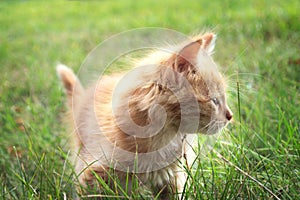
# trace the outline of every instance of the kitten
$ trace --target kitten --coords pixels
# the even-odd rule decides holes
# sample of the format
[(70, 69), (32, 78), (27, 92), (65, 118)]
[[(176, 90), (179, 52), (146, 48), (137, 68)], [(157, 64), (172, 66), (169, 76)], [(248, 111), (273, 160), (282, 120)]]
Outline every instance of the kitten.
[(125, 188), (127, 171), (134, 173), (142, 184), (150, 187), (154, 192), (163, 191), (162, 198), (166, 198), (169, 194), (182, 193), (185, 182), (185, 175), (180, 164), (185, 152), (185, 143), (186, 137), (194, 133), (211, 134), (217, 133), (231, 121), (232, 113), (226, 103), (225, 83), (214, 62), (211, 57), (215, 45), (216, 35), (212, 33), (207, 33), (193, 38), (189, 41), (174, 47), (168, 51), (158, 51), (141, 60), (133, 71), (126, 75), (122, 74), (115, 74), (108, 76), (104, 76), (95, 84), (88, 88), (84, 89), (72, 70), (63, 65), (57, 66), (57, 71), (66, 92), (70, 112), (67, 117), (75, 134), (74, 150), (78, 153), (75, 169), (79, 176), (79, 180), (82, 185), (91, 186), (95, 184), (95, 173), (108, 183), (110, 178), (110, 168), (115, 168), (114, 172)]

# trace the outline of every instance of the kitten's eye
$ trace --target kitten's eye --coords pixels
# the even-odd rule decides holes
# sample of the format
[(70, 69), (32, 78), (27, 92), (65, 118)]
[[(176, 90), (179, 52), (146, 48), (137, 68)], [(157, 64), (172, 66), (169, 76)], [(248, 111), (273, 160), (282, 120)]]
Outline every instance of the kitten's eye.
[(212, 98), (212, 100), (215, 105), (219, 105), (220, 103), (218, 99), (216, 98)]

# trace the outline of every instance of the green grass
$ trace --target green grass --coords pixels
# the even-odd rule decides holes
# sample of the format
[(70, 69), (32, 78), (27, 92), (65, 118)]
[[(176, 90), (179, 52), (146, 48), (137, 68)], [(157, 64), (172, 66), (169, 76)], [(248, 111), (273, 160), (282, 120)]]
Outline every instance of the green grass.
[[(76, 194), (75, 187), (77, 183), (73, 176), (72, 167), (67, 161), (68, 155), (68, 136), (61, 121), (61, 114), (65, 111), (64, 96), (55, 72), (55, 66), (58, 61), (78, 69), (87, 54), (100, 42), (112, 35), (129, 29), (143, 27), (163, 27), (173, 29), (186, 34), (195, 33), (204, 29), (210, 28), (218, 32), (218, 40), (214, 57), (230, 80), (229, 102), (235, 113), (235, 121), (216, 143), (214, 150), (199, 158), (190, 173), (191, 186), (186, 186), (186, 198), (207, 199), (268, 199), (277, 197), (281, 199), (300, 199), (300, 185), (300, 103), (300, 56), (299, 52), (300, 40), (299, 1), (263, 1), (259, 0), (249, 1), (168, 1), (145, 1), (129, 2), (125, 1), (57, 2), (26, 2), (9, 1), (0, 3), (0, 168), (0, 199), (55, 199), (72, 198)], [(134, 192), (127, 197), (136, 198), (139, 192)], [(114, 190), (107, 190), (105, 194), (116, 195)]]

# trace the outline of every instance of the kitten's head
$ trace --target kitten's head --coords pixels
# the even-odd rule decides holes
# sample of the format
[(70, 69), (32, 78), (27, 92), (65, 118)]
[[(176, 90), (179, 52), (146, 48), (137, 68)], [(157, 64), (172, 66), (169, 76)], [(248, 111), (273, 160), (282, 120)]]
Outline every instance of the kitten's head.
[[(226, 85), (223, 78), (211, 56), (215, 45), (216, 35), (212, 33), (209, 33), (193, 38), (193, 40), (181, 47), (177, 53), (173, 55), (163, 62), (163, 65), (170, 67), (177, 73), (178, 73), (188, 81), (192, 89), (192, 92), (198, 103), (200, 115), (198, 132), (205, 134), (213, 134), (218, 132), (230, 122), (233, 115), (226, 102)], [(185, 91), (188, 88), (184, 88)]]

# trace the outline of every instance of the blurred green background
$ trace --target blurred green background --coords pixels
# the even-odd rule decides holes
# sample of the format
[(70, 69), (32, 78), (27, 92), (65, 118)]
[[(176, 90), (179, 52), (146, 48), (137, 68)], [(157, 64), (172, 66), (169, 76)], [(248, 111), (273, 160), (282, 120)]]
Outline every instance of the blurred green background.
[[(15, 1), (0, 2), (0, 172), (0, 197), (4, 199), (61, 199), (65, 196), (72, 198), (75, 183), (72, 178), (72, 169), (65, 161), (68, 156), (68, 135), (61, 120), (61, 114), (65, 111), (64, 96), (55, 72), (57, 62), (65, 63), (76, 71), (88, 53), (103, 40), (113, 35), (132, 28), (153, 27), (170, 28), (186, 34), (193, 34), (206, 30), (212, 30), (219, 33), (214, 58), (221, 66), (221, 70), (228, 76), (230, 84), (229, 102), (235, 113), (235, 122), (216, 145), (215, 149), (234, 164), (252, 176), (272, 191), (278, 197), (284, 199), (299, 199), (300, 186), (300, 159), (299, 105), (300, 59), (300, 22), (299, 18), (300, 0), (282, 1), (277, 0), (205, 1), (172, 1), (123, 1), (72, 1), (68, 2), (56, 1), (47, 2)], [(275, 197), (259, 185), (218, 158), (212, 151), (207, 157), (201, 159), (204, 171), (196, 170), (198, 184), (190, 189), (197, 188), (199, 195), (194, 198), (209, 199), (267, 199)]]

